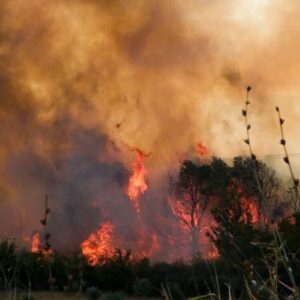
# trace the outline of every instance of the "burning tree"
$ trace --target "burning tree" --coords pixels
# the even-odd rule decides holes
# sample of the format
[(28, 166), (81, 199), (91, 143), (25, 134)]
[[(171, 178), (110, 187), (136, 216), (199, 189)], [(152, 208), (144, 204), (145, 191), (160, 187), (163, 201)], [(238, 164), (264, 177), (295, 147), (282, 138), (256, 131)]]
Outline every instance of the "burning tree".
[(170, 192), (172, 197), (171, 208), (173, 212), (180, 220), (185, 227), (190, 232), (191, 238), (191, 253), (194, 258), (199, 252), (199, 236), (202, 220), (213, 194), (211, 177), (212, 175), (212, 170), (211, 165), (197, 165), (191, 161), (183, 161), (177, 179), (170, 177)]
[[(261, 223), (266, 218), (266, 214), (263, 210), (263, 208), (270, 210), (277, 207), (278, 203), (283, 200), (284, 190), (281, 183), (274, 170), (261, 161), (257, 160), (254, 161), (250, 158), (236, 157), (233, 162), (232, 173), (233, 181), (240, 192), (240, 195), (244, 200), (257, 207), (258, 219), (257, 221)], [(254, 166), (256, 170), (256, 176), (253, 170)], [(257, 182), (259, 182), (260, 188), (258, 186)], [(264, 200), (266, 203), (262, 204)]]

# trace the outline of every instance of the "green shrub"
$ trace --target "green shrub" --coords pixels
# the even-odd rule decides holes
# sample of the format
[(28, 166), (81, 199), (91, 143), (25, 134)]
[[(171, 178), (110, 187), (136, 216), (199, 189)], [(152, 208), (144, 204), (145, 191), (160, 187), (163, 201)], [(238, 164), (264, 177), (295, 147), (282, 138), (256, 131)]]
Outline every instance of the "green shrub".
[(125, 296), (123, 292), (119, 291), (120, 292), (108, 292), (106, 293), (101, 296), (101, 300), (124, 300), (125, 298)]
[(166, 285), (166, 290), (169, 295), (169, 298), (175, 300), (181, 300), (186, 299), (182, 290), (180, 286), (175, 282), (171, 282)]
[(133, 291), (135, 295), (140, 296), (151, 296), (153, 292), (153, 288), (151, 283), (150, 282), (147, 278), (141, 278), (143, 279), (138, 279), (134, 282), (133, 287)]
[(99, 298), (101, 293), (100, 294), (100, 290), (99, 290), (95, 287), (89, 287), (88, 289), (87, 287), (86, 294), (87, 298), (91, 300), (97, 300)]

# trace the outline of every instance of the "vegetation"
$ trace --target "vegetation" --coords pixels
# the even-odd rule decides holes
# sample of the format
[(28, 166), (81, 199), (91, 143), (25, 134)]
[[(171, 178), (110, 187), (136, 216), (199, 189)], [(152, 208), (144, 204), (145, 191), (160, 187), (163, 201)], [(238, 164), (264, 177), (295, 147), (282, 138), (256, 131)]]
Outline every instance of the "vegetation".
[[(207, 208), (210, 200), (213, 204), (210, 208), (216, 222), (209, 235), (221, 255), (218, 260), (206, 261), (196, 258), (189, 264), (182, 261), (171, 263), (161, 262), (151, 263), (147, 258), (137, 259), (128, 252), (116, 249), (115, 255), (101, 260), (101, 264), (92, 267), (81, 254), (64, 254), (56, 252), (45, 255), (45, 252), (32, 253), (25, 249), (19, 248), (13, 240), (3, 240), (0, 244), (0, 289), (13, 294), (22, 291), (28, 293), (35, 291), (53, 290), (77, 293), (84, 292), (88, 299), (124, 299), (124, 293), (138, 296), (159, 297), (162, 293), (171, 299), (181, 299), (198, 295), (216, 295), (215, 297), (223, 298), (228, 294), (228, 290), (232, 291), (237, 299), (246, 299), (250, 294), (257, 299), (269, 299), (273, 295), (285, 297), (295, 293), (293, 285), (300, 286), (300, 238), (300, 214), (289, 215), (290, 209), (281, 210), (285, 195), (282, 185), (274, 172), (263, 163), (256, 160), (255, 165), (262, 190), (267, 194), (263, 200), (255, 184), (255, 179), (248, 170), (252, 167), (252, 158), (237, 157), (231, 166), (216, 158), (206, 165), (187, 161), (182, 162), (178, 180), (174, 182), (180, 193), (188, 191), (201, 183), (198, 187), (199, 198), (185, 197), (186, 204), (190, 201), (204, 201), (201, 209)], [(261, 203), (264, 199), (268, 199), (267, 207), (272, 213), (272, 219), (265, 218)], [(259, 217), (254, 221), (253, 212), (247, 202), (255, 203)], [(287, 270), (293, 270), (293, 284)], [(49, 280), (49, 260), (51, 260), (51, 280)], [(277, 231), (274, 239), (274, 227)]]
[(214, 158), (211, 164), (196, 164), (191, 161), (183, 161), (177, 178), (170, 178), (170, 193), (177, 202), (173, 206), (175, 213), (179, 218), (189, 229), (191, 236), (191, 253), (192, 257), (196, 257), (200, 253), (199, 244), (199, 233), (203, 217), (213, 198), (222, 192), (228, 184), (228, 178), (227, 165), (220, 160)]
[[(71, 293), (76, 293), (80, 290), (81, 272), (83, 273), (85, 295), (90, 299), (96, 299), (105, 295), (100, 291), (113, 292), (114, 299), (121, 299), (123, 293), (140, 296), (157, 297), (161, 295), (163, 285), (173, 299), (203, 295), (219, 290), (222, 298), (228, 294), (228, 286), (234, 292), (237, 299), (247, 299), (247, 286), (261, 300), (265, 294), (267, 300), (272, 293), (270, 276), (277, 276), (277, 281), (282, 283), (277, 288), (277, 294), (288, 296), (290, 291), (289, 277), (284, 267), (280, 254), (275, 251), (277, 249), (270, 231), (266, 228), (259, 228), (247, 221), (241, 223), (240, 218), (241, 211), (240, 207), (236, 206), (230, 218), (224, 218), (228, 208), (216, 210), (214, 214), (219, 225), (215, 230), (214, 240), (221, 254), (221, 258), (213, 261), (194, 260), (191, 265), (180, 261), (169, 264), (165, 262), (152, 263), (146, 258), (137, 260), (116, 250), (115, 257), (106, 259), (104, 264), (90, 267), (81, 255), (73, 255), (53, 254), (53, 271), (54, 289)], [(16, 292), (27, 292), (30, 285), (33, 290), (48, 290), (51, 286), (48, 281), (48, 262), (42, 254), (31, 253), (25, 250), (18, 249), (13, 241), (2, 241), (0, 245), (0, 259), (1, 263), (0, 288), (5, 291)], [(286, 254), (290, 259), (294, 277), (298, 286), (300, 282), (299, 253), (300, 245), (300, 215), (295, 214), (295, 223), (286, 218), (279, 223), (280, 231), (288, 252)], [(108, 299), (113, 294), (109, 294), (104, 297)]]

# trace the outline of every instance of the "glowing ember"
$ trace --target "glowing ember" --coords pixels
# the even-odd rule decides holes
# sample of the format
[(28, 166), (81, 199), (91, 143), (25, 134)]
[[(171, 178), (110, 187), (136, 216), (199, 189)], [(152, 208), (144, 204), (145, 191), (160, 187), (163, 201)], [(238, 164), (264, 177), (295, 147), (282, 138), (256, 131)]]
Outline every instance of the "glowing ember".
[(208, 151), (206, 147), (205, 147), (201, 142), (197, 144), (196, 147), (196, 151), (198, 154), (200, 159), (201, 158), (202, 158), (208, 155)]
[(106, 222), (100, 226), (99, 230), (95, 233), (91, 233), (88, 238), (88, 239), (81, 243), (81, 248), (82, 254), (86, 257), (90, 265), (96, 265), (102, 257), (112, 257), (115, 252), (115, 247), (113, 239), (113, 235), (115, 227), (111, 222)]
[(35, 233), (37, 234), (34, 234), (31, 240), (31, 252), (34, 253), (38, 253), (40, 250), (40, 238), (39, 233)]
[(219, 258), (220, 256), (220, 255), (217, 249), (215, 248), (210, 251), (208, 251), (206, 259), (210, 260), (214, 260)]
[(139, 195), (147, 190), (147, 185), (145, 181), (145, 177), (147, 173), (144, 163), (145, 158), (150, 155), (145, 153), (136, 147), (134, 150), (136, 154), (135, 160), (133, 164), (132, 163), (133, 173), (129, 179), (129, 183), (127, 189), (127, 193), (129, 197), (137, 211), (138, 213), (140, 210), (140, 205), (138, 199)]

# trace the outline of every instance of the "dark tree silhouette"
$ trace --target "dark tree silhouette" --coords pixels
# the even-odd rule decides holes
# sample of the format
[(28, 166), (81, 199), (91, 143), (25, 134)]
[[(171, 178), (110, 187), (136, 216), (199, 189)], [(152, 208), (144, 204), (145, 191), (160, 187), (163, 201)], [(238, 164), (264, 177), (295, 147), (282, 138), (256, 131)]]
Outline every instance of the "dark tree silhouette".
[(170, 191), (172, 198), (172, 209), (175, 214), (188, 229), (191, 235), (191, 252), (193, 257), (197, 256), (200, 250), (199, 243), (199, 234), (203, 217), (208, 207), (211, 200), (223, 191), (226, 186), (228, 186), (229, 177), (229, 168), (222, 160), (214, 158), (210, 164), (202, 164), (198, 165), (191, 161), (183, 161), (180, 168), (177, 178), (170, 177)]

